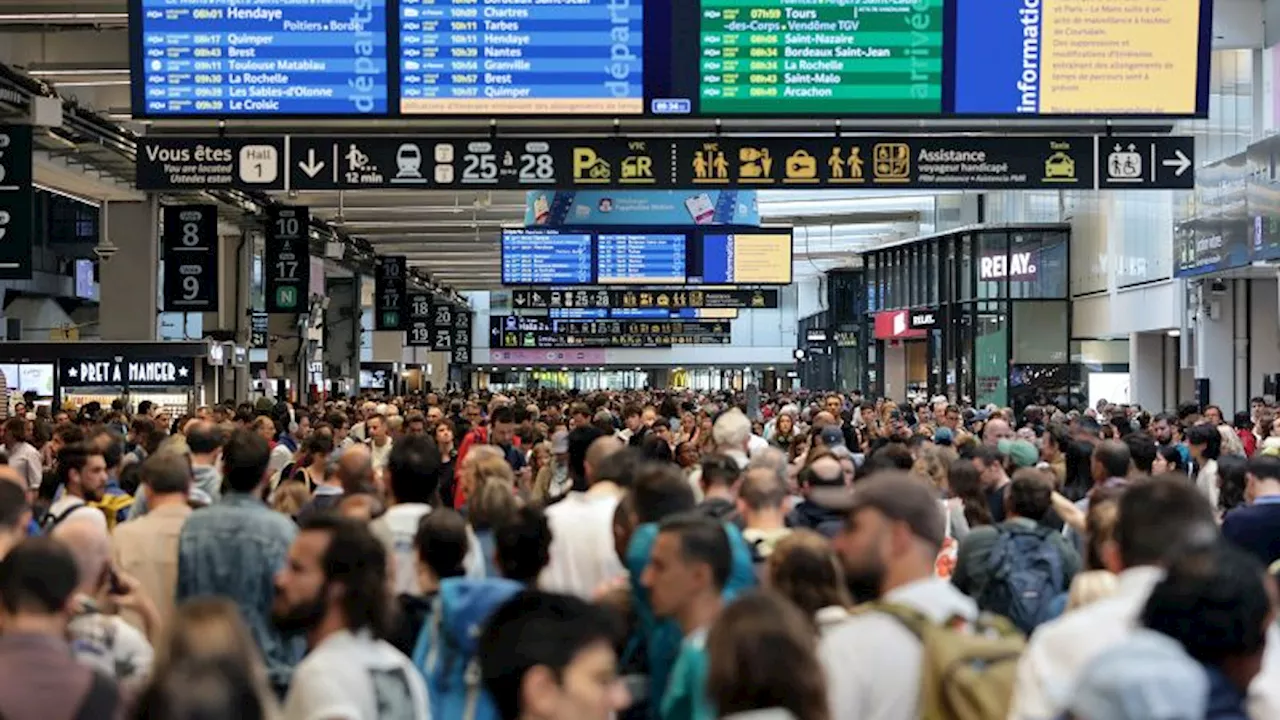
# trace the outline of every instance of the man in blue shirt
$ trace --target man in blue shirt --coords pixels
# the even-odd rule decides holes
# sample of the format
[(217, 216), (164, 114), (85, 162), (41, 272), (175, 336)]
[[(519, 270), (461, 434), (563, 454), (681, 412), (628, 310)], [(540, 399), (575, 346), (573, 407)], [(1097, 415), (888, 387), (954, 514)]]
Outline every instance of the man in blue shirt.
[(1269, 566), (1280, 558), (1280, 458), (1268, 455), (1258, 455), (1248, 461), (1246, 495), (1251, 504), (1235, 508), (1224, 517), (1222, 528), (1223, 536), (1237, 546), (1253, 555), (1265, 566)]
[(286, 562), (288, 551), (297, 531), (293, 522), (268, 508), (260, 498), (269, 478), (267, 471), (270, 449), (265, 439), (254, 431), (244, 429), (234, 432), (222, 453), (227, 492), (218, 503), (191, 515), (183, 526), (179, 540), (179, 558), (176, 598), (178, 602), (196, 596), (223, 596), (234, 600), (239, 607), (266, 662), (272, 685), (280, 692), (287, 688), (293, 668), (302, 657), (304, 646), (301, 638), (282, 638), (271, 622), (276, 574)]

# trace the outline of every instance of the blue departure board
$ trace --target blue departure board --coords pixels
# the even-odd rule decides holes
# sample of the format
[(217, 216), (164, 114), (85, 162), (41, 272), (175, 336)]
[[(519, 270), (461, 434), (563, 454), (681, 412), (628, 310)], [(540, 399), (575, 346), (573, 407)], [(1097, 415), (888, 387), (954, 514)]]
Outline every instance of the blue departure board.
[(593, 269), (592, 234), (563, 234), (553, 231), (505, 231), (502, 236), (502, 283), (507, 284), (534, 285), (588, 285), (593, 283)]
[(400, 111), (406, 115), (559, 115), (598, 114), (637, 115), (645, 113), (643, 0), (451, 0), (400, 0)]
[(600, 284), (682, 284), (686, 282), (687, 262), (687, 240), (684, 234), (600, 234), (598, 238), (597, 257), (597, 277)]
[(140, 116), (296, 116), (386, 115), (389, 111), (386, 0), (256, 0), (252, 4), (230, 0), (135, 0), (140, 3), (140, 54), (133, 72), (142, 75), (142, 83), (134, 83), (134, 109)]

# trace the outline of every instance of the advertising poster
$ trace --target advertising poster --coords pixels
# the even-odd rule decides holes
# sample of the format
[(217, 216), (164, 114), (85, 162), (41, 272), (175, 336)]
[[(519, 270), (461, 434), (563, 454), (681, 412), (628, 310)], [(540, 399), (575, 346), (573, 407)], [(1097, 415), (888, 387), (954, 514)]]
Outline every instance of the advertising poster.
[(547, 191), (527, 192), (525, 226), (550, 227), (620, 225), (740, 225), (759, 226), (760, 220), (756, 192), (751, 190), (641, 191)]

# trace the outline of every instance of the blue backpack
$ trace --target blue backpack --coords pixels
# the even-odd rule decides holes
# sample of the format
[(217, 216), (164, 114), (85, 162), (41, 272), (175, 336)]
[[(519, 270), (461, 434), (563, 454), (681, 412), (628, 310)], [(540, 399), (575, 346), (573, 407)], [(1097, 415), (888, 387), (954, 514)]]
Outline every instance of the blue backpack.
[(999, 528), (999, 536), (988, 558), (989, 577), (977, 599), (979, 606), (982, 610), (1004, 616), (1028, 636), (1036, 627), (1054, 617), (1055, 601), (1065, 590), (1065, 573), (1060, 552), (1049, 540), (1050, 529), (1038, 526), (1031, 528), (1005, 525)]
[(479, 662), (476, 656), (478, 639), (486, 621), (495, 610), (525, 588), (522, 584), (501, 578), (474, 580), (463, 578), (443, 579), (429, 620), (420, 631), (412, 656), (412, 662), (424, 676), (429, 691), (432, 717), (462, 720), (499, 720), (499, 715), (487, 693), (483, 690)]

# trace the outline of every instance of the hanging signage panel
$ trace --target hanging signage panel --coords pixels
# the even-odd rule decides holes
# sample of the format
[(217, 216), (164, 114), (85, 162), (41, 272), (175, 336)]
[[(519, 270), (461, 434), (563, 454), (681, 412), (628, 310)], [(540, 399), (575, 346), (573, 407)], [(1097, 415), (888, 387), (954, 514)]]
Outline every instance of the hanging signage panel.
[(431, 347), (431, 332), (430, 322), (432, 315), (432, 295), (428, 293), (411, 293), (408, 297), (408, 324), (406, 330), (406, 344), (415, 347)]
[(404, 330), (408, 299), (407, 288), (407, 259), (403, 256), (380, 256), (377, 260), (375, 271), (375, 331), (395, 331)]
[(435, 137), (295, 136), (274, 139), (240, 138), (145, 137), (141, 142), (136, 184), (143, 190), (221, 188), (315, 190), (400, 189), (610, 190), (627, 188), (696, 191), (684, 205), (696, 222), (715, 217), (721, 191), (752, 188), (940, 189), (988, 190), (1125, 188), (1130, 189), (1191, 189), (1195, 159), (1190, 138), (1127, 137), (1117, 152), (1114, 138), (1085, 136), (793, 136), (689, 138), (635, 137), (554, 137)]
[(287, 178), (284, 166), (286, 138), (145, 136), (138, 141), (135, 181), (138, 190), (155, 191), (231, 188), (250, 190), (284, 190)]
[(33, 175), (32, 130), (30, 126), (0, 125), (0, 279), (25, 280), (32, 278), (33, 238), (35, 222)]
[(308, 310), (311, 269), (309, 250), (309, 232), (310, 220), (309, 209), (304, 207), (273, 207), (268, 210), (265, 239), (264, 274), (266, 313), (297, 314)]
[(464, 308), (457, 308), (455, 312), (455, 323), (453, 329), (453, 345), (451, 353), (451, 363), (459, 365), (467, 365), (471, 363), (473, 334), (473, 314)]
[(73, 387), (81, 388), (96, 387), (191, 387), (195, 385), (195, 360), (190, 358), (146, 359), (127, 359), (115, 358), (107, 359), (61, 358), (58, 362), (59, 385), (64, 388)]
[(539, 317), (490, 315), (490, 348), (658, 348), (685, 345), (727, 345), (731, 342), (730, 321), (699, 321), (689, 322), (669, 321), (559, 320)]
[(216, 312), (218, 308), (218, 284), (219, 280), (217, 210), (215, 205), (186, 205), (164, 207), (161, 241), (164, 265), (163, 310), (179, 312)]

